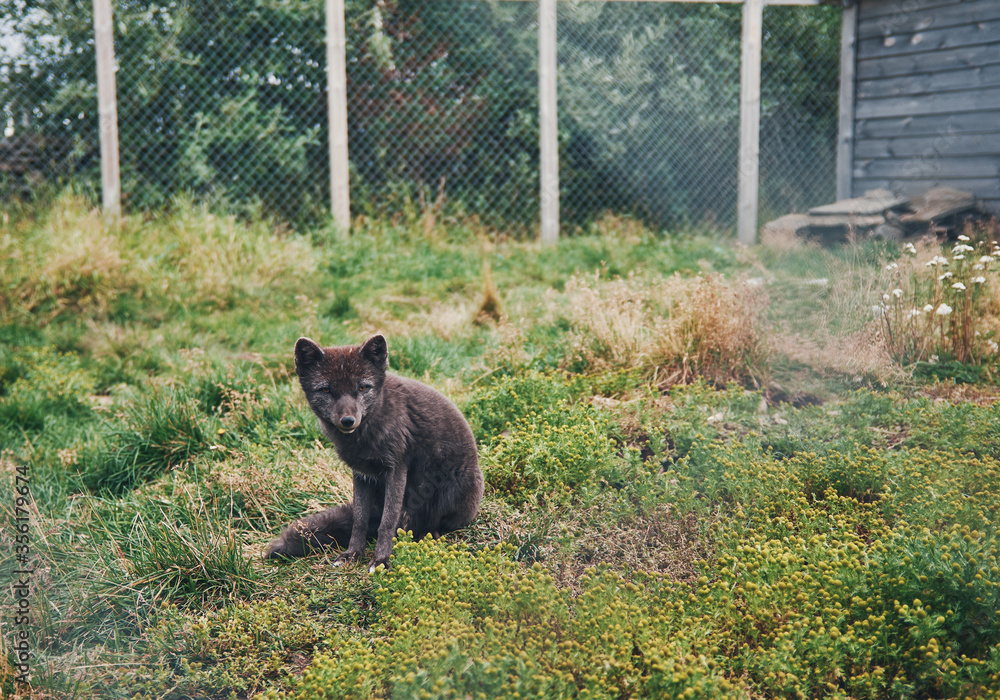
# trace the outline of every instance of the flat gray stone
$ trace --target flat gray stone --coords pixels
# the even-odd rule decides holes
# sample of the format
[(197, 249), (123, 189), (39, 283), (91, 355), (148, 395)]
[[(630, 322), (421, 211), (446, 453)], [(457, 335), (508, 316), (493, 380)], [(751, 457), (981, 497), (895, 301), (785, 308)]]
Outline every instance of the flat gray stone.
[(866, 192), (864, 196), (841, 200), (830, 204), (812, 208), (809, 211), (810, 216), (844, 216), (848, 215), (861, 216), (870, 216), (879, 215), (888, 210), (906, 205), (909, 200), (904, 197), (899, 197), (887, 190), (877, 189)]

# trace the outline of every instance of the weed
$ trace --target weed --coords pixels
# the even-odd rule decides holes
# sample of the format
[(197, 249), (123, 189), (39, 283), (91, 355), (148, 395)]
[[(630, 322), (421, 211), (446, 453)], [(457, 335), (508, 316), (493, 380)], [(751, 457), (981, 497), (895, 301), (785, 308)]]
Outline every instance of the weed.
[[(1000, 244), (983, 237), (972, 238), (964, 233), (952, 247), (949, 256), (937, 254), (929, 258), (930, 248), (923, 245), (919, 251), (913, 244), (907, 244), (904, 257), (885, 266), (894, 287), (882, 295), (879, 318), (888, 348), (895, 358), (904, 364), (953, 360), (964, 365), (994, 361), (997, 356), (1000, 327), (988, 322), (995, 317), (997, 292), (1000, 288)], [(953, 371), (944, 373), (957, 379), (963, 373)]]

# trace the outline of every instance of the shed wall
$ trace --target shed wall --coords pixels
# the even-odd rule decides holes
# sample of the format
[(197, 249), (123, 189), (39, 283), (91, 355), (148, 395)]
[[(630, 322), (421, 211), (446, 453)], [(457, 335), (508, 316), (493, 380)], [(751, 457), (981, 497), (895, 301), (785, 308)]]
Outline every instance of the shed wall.
[(853, 194), (858, 195), (877, 186), (913, 196), (936, 186), (948, 186), (973, 192), (991, 211), (1000, 215), (1000, 0), (861, 0), (858, 11), (853, 170)]

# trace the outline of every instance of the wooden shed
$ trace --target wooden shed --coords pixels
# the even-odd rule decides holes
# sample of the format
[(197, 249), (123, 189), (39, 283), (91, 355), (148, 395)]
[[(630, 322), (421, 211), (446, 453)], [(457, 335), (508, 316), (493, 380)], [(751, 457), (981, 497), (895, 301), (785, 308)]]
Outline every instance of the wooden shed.
[(945, 186), (974, 193), (985, 210), (1000, 216), (1000, 0), (846, 0), (843, 29), (839, 150), (838, 155), (838, 198), (857, 196), (870, 189), (885, 188), (902, 195), (916, 196), (933, 187)]

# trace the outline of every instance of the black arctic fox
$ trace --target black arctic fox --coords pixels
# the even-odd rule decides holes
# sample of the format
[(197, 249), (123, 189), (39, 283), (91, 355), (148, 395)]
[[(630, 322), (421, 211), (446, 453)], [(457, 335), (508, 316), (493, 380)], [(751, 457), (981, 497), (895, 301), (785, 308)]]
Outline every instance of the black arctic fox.
[(324, 434), (330, 439), (341, 459), (353, 470), (353, 504), (345, 504), (292, 523), (267, 548), (266, 558), (298, 557), (330, 544), (346, 548), (333, 565), (355, 562), (363, 553), (368, 539), (377, 535), (377, 542), (369, 571), (381, 564), (388, 568), (394, 535), (399, 527), (413, 531), (415, 538), (443, 533), (466, 526), (476, 517), (483, 492), (483, 477), (479, 466), (476, 444), (468, 423), (453, 403), (428, 385), (387, 373), (387, 346), (383, 335), (374, 335), (361, 345), (323, 348), (309, 338), (300, 338), (295, 345), (295, 365), (300, 384)]

